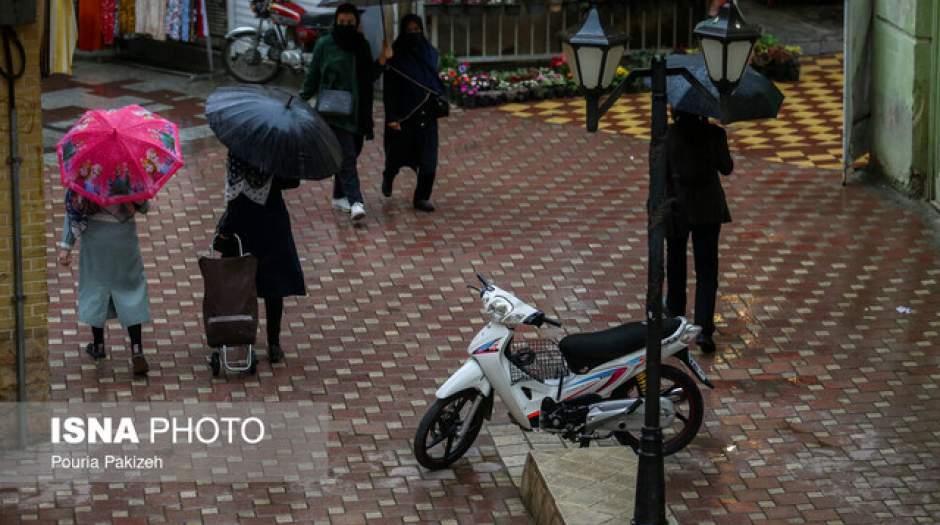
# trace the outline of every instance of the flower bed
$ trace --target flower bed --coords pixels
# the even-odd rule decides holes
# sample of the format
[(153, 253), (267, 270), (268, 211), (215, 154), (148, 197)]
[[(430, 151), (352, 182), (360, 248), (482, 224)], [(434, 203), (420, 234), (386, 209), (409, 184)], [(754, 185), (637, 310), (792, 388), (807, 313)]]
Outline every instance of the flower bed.
[(781, 44), (773, 35), (765, 35), (755, 44), (751, 60), (751, 66), (772, 80), (787, 82), (799, 81), (800, 71), (799, 57), (802, 49), (798, 46), (788, 46)]
[[(440, 74), (442, 80), (447, 87), (450, 100), (460, 106), (465, 108), (486, 107), (505, 103), (579, 96), (579, 89), (563, 56), (555, 56), (547, 67), (536, 67), (472, 72), (469, 63), (457, 64), (452, 57), (444, 57)], [(628, 75), (628, 69), (619, 66), (614, 84)]]

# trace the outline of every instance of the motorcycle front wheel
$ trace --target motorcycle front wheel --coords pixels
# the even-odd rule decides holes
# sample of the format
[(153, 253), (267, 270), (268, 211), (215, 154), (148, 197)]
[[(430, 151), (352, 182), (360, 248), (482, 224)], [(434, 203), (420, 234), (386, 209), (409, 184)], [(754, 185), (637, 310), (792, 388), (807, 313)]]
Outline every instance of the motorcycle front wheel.
[[(477, 397), (482, 395), (478, 390), (467, 389), (443, 399), (436, 399), (420, 422), (414, 440), (413, 450), (418, 463), (431, 470), (447, 468), (465, 454), (475, 440), (483, 425), (484, 411), (480, 403), (475, 413), (470, 413)], [(463, 436), (458, 436), (462, 424), (469, 419), (469, 424)]]
[(281, 52), (262, 41), (256, 32), (240, 34), (239, 36), (226, 40), (223, 52), (223, 60), (227, 71), (237, 80), (247, 83), (264, 84), (275, 78), (281, 69)]
[[(692, 378), (677, 368), (662, 364), (660, 396), (670, 399), (673, 403), (676, 413), (671, 426), (662, 428), (664, 455), (671, 455), (688, 445), (696, 435), (703, 421), (704, 409), (703, 397), (699, 388)], [(611, 399), (645, 397), (645, 390), (641, 391), (640, 384), (635, 377), (613, 392)], [(621, 445), (628, 445), (637, 450), (640, 445), (639, 435), (626, 431), (613, 433), (615, 437)]]

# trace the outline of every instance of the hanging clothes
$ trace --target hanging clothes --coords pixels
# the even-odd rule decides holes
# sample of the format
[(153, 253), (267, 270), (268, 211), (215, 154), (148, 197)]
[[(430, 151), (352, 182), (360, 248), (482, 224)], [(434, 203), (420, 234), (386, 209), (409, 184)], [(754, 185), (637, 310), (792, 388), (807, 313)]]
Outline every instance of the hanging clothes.
[(108, 46), (112, 45), (114, 40), (116, 13), (116, 7), (115, 0), (100, 0), (101, 4), (101, 13), (102, 33), (104, 45)]
[(183, 18), (182, 14), (183, 8), (183, 0), (166, 0), (165, 25), (165, 32), (168, 37), (175, 40), (182, 40), (182, 32)]
[(205, 38), (209, 35), (208, 24), (208, 20), (206, 14), (205, 0), (196, 0), (195, 5), (197, 14), (196, 19), (196, 32), (197, 36)]
[(166, 3), (161, 0), (136, 0), (135, 11), (135, 32), (151, 35), (156, 40), (166, 40), (166, 35), (165, 17), (166, 13)]
[(79, 37), (79, 41), (78, 45), (81, 50), (88, 51), (94, 51), (102, 48), (102, 25), (101, 0), (79, 0), (79, 12), (78, 17)]
[(136, 0), (120, 0), (118, 20), (119, 32), (121, 34), (130, 34), (136, 31), (135, 19), (136, 5)]
[(73, 0), (51, 0), (50, 19), (50, 43), (49, 52), (50, 72), (71, 75), (72, 71), (72, 62), (79, 35)]
[(191, 26), (192, 6), (190, 0), (181, 0), (181, 40), (188, 41), (192, 40)]

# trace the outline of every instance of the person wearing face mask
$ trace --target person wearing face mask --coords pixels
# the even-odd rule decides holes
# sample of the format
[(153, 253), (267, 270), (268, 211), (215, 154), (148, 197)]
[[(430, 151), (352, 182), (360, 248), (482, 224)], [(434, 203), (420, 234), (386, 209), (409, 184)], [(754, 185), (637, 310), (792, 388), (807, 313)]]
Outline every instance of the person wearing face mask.
[(323, 116), (334, 132), (341, 146), (343, 159), (340, 169), (334, 178), (333, 207), (349, 213), (354, 223), (364, 218), (366, 214), (357, 171), (357, 161), (365, 140), (374, 139), (373, 120), (373, 85), (383, 71), (386, 60), (393, 56), (392, 50), (385, 41), (379, 59), (373, 62), (370, 45), (360, 31), (360, 12), (353, 4), (345, 3), (336, 8), (333, 28), (330, 34), (317, 40), (310, 65), (299, 95), (306, 100), (326, 90), (346, 91), (352, 95), (352, 110), (350, 115), (327, 115)]
[[(426, 212), (435, 211), (430, 199), (437, 166), (439, 141), (437, 120), (433, 106), (435, 102), (429, 89), (443, 95), (444, 87), (437, 73), (439, 53), (426, 39), (421, 18), (413, 14), (408, 14), (401, 19), (399, 36), (393, 44), (394, 56), (389, 63), (389, 71), (384, 78), (383, 98), (385, 107), (386, 127), (384, 141), (386, 160), (382, 186), (383, 195), (391, 197), (394, 179), (402, 167), (412, 168), (417, 173), (417, 182), (413, 198), (414, 209)], [(428, 89), (423, 89), (414, 82), (420, 83)]]

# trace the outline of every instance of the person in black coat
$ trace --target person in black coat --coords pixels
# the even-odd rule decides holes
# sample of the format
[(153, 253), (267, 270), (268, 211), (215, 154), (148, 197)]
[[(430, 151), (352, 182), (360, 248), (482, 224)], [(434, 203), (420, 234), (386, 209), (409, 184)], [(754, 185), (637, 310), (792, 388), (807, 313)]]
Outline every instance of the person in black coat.
[[(402, 17), (399, 36), (393, 44), (394, 57), (389, 61), (389, 70), (385, 73), (383, 97), (385, 107), (386, 129), (384, 139), (386, 161), (381, 192), (387, 197), (391, 196), (395, 178), (402, 167), (411, 167), (417, 174), (417, 183), (413, 198), (414, 209), (431, 213), (435, 209), (430, 200), (437, 167), (439, 142), (437, 118), (434, 111), (435, 97), (430, 91), (443, 95), (444, 87), (438, 75), (439, 53), (428, 41), (424, 34), (424, 27), (420, 17), (410, 14)], [(421, 88), (415, 82), (419, 83), (428, 89)]]
[(722, 223), (732, 222), (719, 175), (731, 174), (733, 165), (724, 128), (708, 122), (707, 118), (673, 110), (674, 123), (669, 127), (667, 135), (667, 158), (670, 180), (667, 186), (667, 196), (675, 200), (667, 229), (667, 309), (670, 315), (685, 315), (687, 270), (686, 261), (688, 238), (692, 237), (696, 280), (696, 289), (694, 322), (703, 328), (698, 340), (699, 347), (705, 352), (714, 352), (714, 314), (718, 282), (718, 243)]
[(238, 246), (233, 236), (237, 235), (241, 240), (244, 251), (258, 258), (257, 285), (258, 296), (264, 299), (267, 325), (268, 358), (274, 364), (284, 359), (280, 344), (281, 321), (283, 313), (283, 298), (289, 296), (305, 296), (306, 292), (303, 273), (293, 237), (289, 215), (281, 190), (297, 188), (300, 181), (274, 177), (237, 158), (230, 152), (228, 156), (228, 171), (225, 190), (226, 210), (218, 225), (218, 240), (216, 247), (224, 256), (237, 255)]

